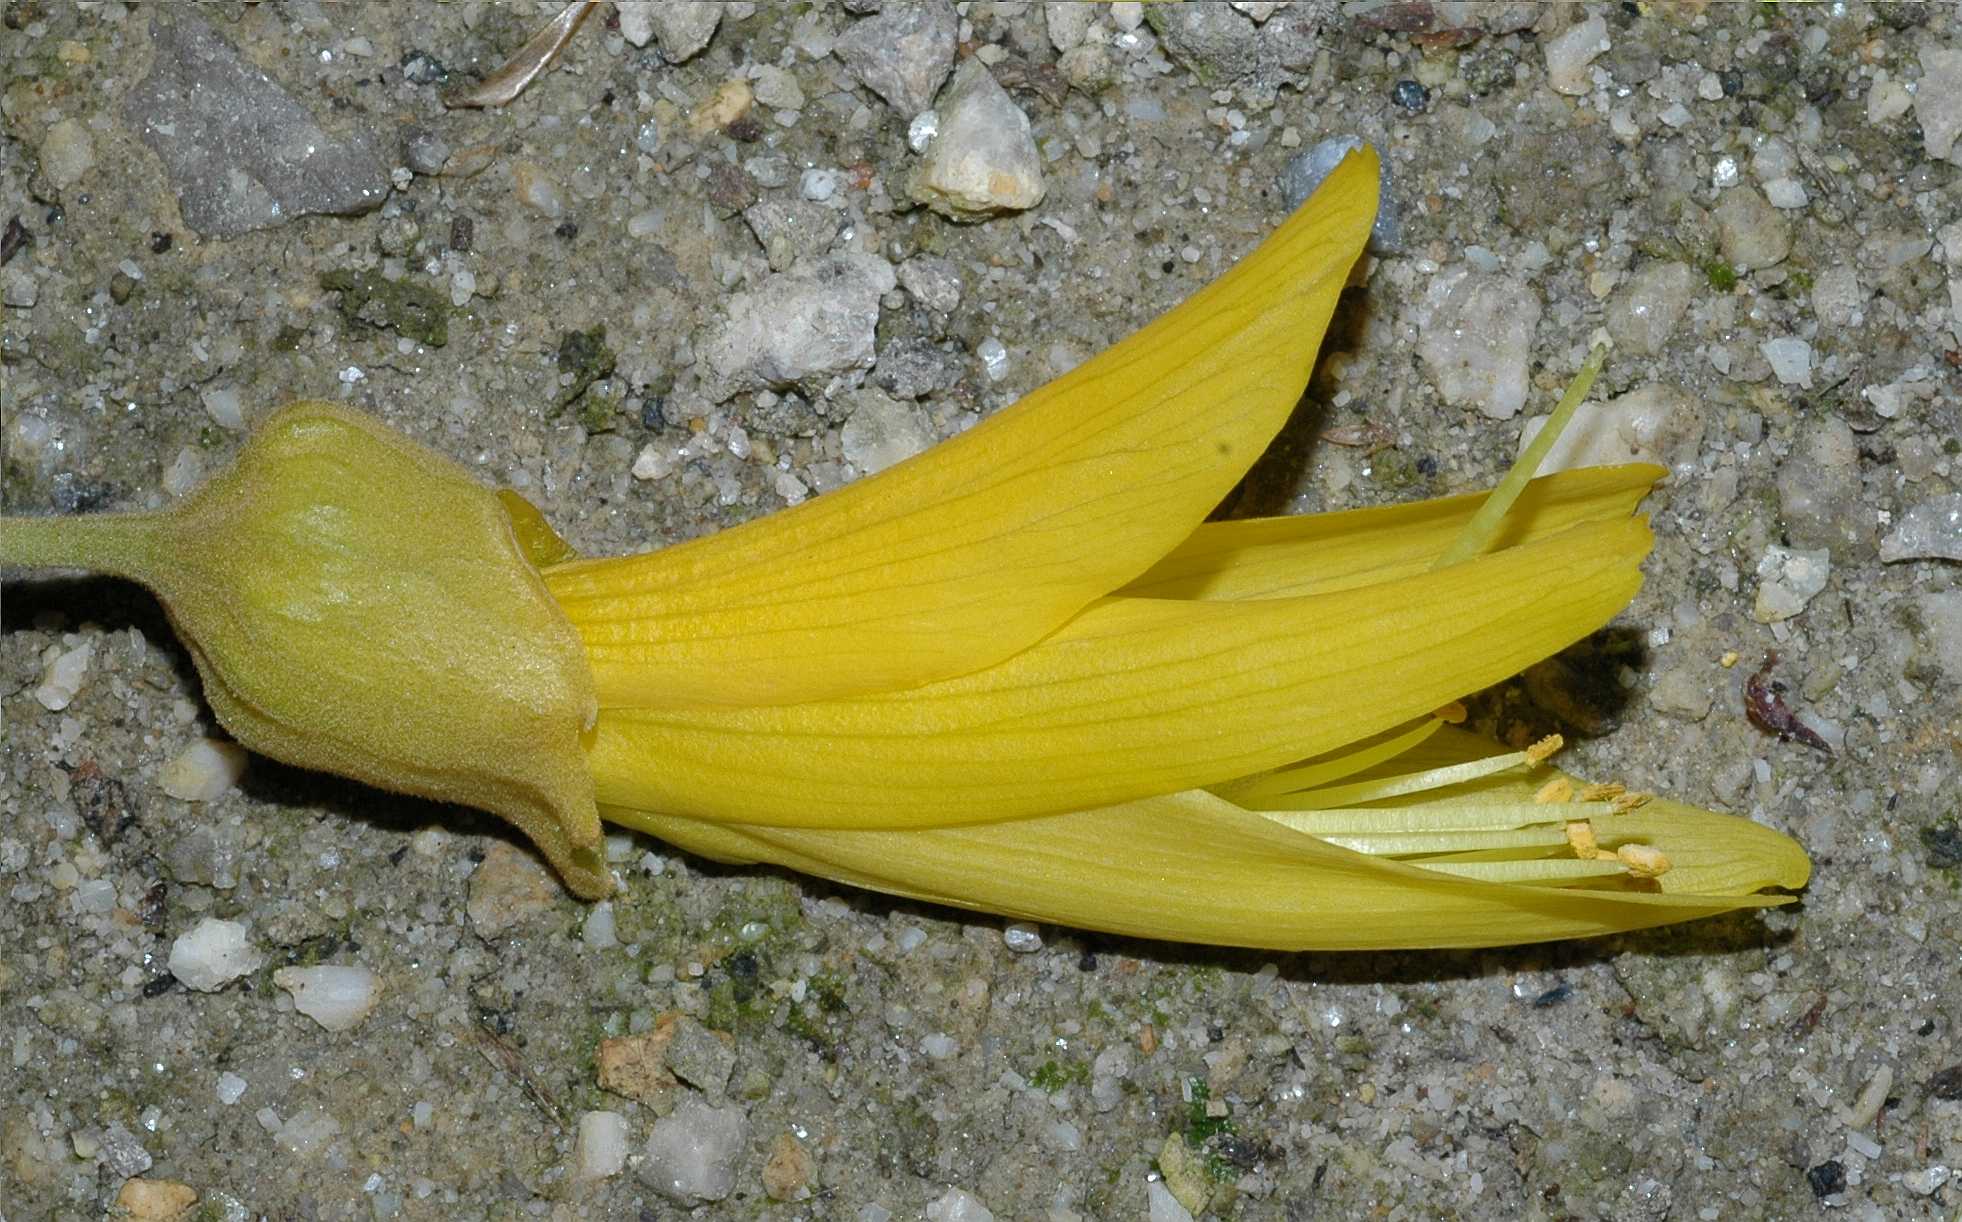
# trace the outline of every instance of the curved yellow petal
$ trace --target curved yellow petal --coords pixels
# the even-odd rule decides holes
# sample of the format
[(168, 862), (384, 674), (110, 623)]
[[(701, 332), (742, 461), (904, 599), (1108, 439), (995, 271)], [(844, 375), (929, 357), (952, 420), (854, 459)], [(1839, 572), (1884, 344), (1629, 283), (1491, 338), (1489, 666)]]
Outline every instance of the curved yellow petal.
[[(1119, 591), (1121, 595), (1155, 598), (1249, 599), (1300, 596), (1421, 573), (1453, 542), (1489, 493), (1482, 492), (1404, 504), (1299, 516), (1205, 523), (1143, 575)], [(1533, 480), (1510, 510), (1493, 550), (1538, 540), (1580, 523), (1626, 519), (1666, 469), (1647, 463), (1566, 471)]]
[(1645, 521), (1592, 523), (1467, 563), (1387, 582), (1305, 597), (1234, 602), (1116, 598), (1098, 603), (1038, 645), (986, 670), (907, 691), (796, 705), (726, 710), (603, 710), (588, 757), (601, 803), (714, 820), (825, 827), (910, 827), (993, 820), (1099, 806), (1220, 782), (1354, 742), (1514, 673), (1602, 625), (1634, 595), (1650, 537)]
[[(766, 862), (877, 891), (1005, 915), (1141, 937), (1286, 950), (1361, 950), (1494, 946), (1616, 933), (1788, 901), (1788, 897), (1734, 892), (1677, 894), (1497, 883), (1466, 879), (1357, 854), (1279, 825), (1197, 790), (1095, 810), (988, 825), (907, 830), (828, 830), (730, 825), (602, 807), (606, 819), (652, 833), (689, 851), (730, 862)], [(1692, 812), (1675, 827), (1672, 843), (1698, 835), (1702, 821), (1722, 817)]]
[(1156, 321), (966, 433), (874, 477), (718, 535), (633, 558), (581, 561), (546, 571), (546, 582), (585, 642), (600, 700), (607, 707), (673, 707), (778, 704), (909, 687), (988, 666), (1048, 635), (1080, 609), (1143, 572), (1201, 521), (1264, 448), (1297, 402), (1327, 322), (1376, 213), (1378, 171), (1374, 153), (1364, 150), (1347, 158), (1308, 202), (1235, 267)]

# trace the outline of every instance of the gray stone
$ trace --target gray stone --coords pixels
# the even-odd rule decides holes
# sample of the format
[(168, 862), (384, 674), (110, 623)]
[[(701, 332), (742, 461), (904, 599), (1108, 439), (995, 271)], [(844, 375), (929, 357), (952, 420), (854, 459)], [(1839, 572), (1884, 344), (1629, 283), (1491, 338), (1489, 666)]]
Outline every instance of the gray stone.
[(27, 265), (6, 270), (4, 286), (0, 286), (0, 303), (10, 308), (30, 309), (38, 302), (39, 282)]
[(1701, 280), (1696, 271), (1682, 262), (1665, 261), (1649, 264), (1633, 275), (1609, 303), (1604, 324), (1617, 344), (1645, 354), (1655, 354), (1662, 351), (1678, 326)]
[(49, 128), (39, 149), (40, 172), (57, 191), (63, 191), (76, 184), (95, 162), (94, 142), (86, 125), (77, 119), (70, 118), (58, 121)]
[[(1285, 205), (1291, 211), (1300, 207), (1351, 151), (1360, 148), (1364, 143), (1358, 136), (1329, 137), (1291, 158), (1284, 167), (1280, 183)], [(1379, 158), (1379, 202), (1368, 248), (1378, 254), (1395, 253), (1401, 249), (1400, 206), (1392, 186), (1388, 158)]]
[(105, 1165), (119, 1180), (142, 1174), (153, 1165), (153, 1158), (137, 1136), (119, 1122), (113, 1124), (101, 1135), (100, 1152)]
[(979, 221), (1005, 212), (1031, 209), (1043, 199), (1046, 187), (1029, 120), (977, 58), (963, 63), (939, 104), (940, 132), (912, 173), (907, 187), (912, 198), (944, 216), (957, 221)]
[(430, 129), (417, 125), (403, 128), (401, 139), (401, 152), (403, 163), (416, 174), (427, 176), (441, 173), (447, 164), (453, 151), (449, 143)]
[(958, 307), (961, 298), (962, 284), (959, 271), (950, 260), (934, 255), (918, 255), (907, 260), (898, 267), (898, 283), (922, 305), (933, 311), (947, 313)]
[(1753, 187), (1742, 186), (1726, 191), (1712, 215), (1717, 224), (1719, 246), (1725, 260), (1737, 271), (1746, 272), (1774, 266), (1789, 255), (1791, 247), (1791, 223)]
[(1713, 696), (1710, 682), (1693, 674), (1688, 665), (1679, 665), (1658, 677), (1649, 693), (1649, 701), (1659, 712), (1688, 721), (1700, 721), (1708, 715), (1713, 703)]
[(706, 365), (704, 392), (719, 403), (739, 391), (802, 385), (817, 390), (833, 376), (872, 367), (881, 297), (897, 285), (892, 265), (875, 256), (850, 251), (807, 261), (767, 278), (757, 289), (732, 296), (725, 321), (714, 325), (699, 347)]
[(1061, 3), (1042, 5), (1047, 35), (1054, 50), (1061, 54), (1084, 43), (1087, 34), (1097, 15), (1096, 6), (1088, 4)]
[(719, 1096), (725, 1091), (736, 1062), (736, 1055), (733, 1044), (711, 1029), (690, 1017), (684, 1016), (677, 1020), (664, 1054), (665, 1066), (680, 1080), (713, 1096)]
[(148, 75), (130, 90), (123, 107), (123, 117), (163, 161), (186, 224), (204, 236), (229, 237), (312, 214), (356, 214), (379, 208), (390, 190), (385, 166), (361, 136), (338, 139), (321, 130), (307, 109), (255, 67), (186, 6), (160, 6), (150, 10), (154, 63)]
[(1252, 19), (1227, 5), (1212, 3), (1178, 4), (1153, 4), (1146, 6), (1145, 18), (1160, 38), (1166, 51), (1208, 86), (1223, 85), (1242, 78), (1254, 70), (1258, 61), (1256, 34)]
[(1923, 131), (1925, 149), (1929, 156), (1962, 164), (1962, 150), (1958, 150), (1958, 137), (1962, 137), (1962, 50), (1928, 44), (1920, 47), (1919, 56), (1922, 74), (1914, 92), (1914, 107), (1916, 118)]
[(959, 22), (952, 5), (945, 0), (912, 0), (886, 6), (875, 16), (858, 21), (838, 39), (832, 51), (854, 77), (883, 100), (905, 120), (930, 107), (953, 66)]
[(1418, 354), (1429, 367), (1441, 395), (1452, 405), (1472, 405), (1493, 419), (1509, 419), (1521, 409), (1528, 394), (1528, 364), (1533, 336), (1543, 307), (1529, 285), (1509, 277), (1461, 272), (1439, 276), (1431, 291), (1432, 309), (1419, 337)]
[(645, 46), (650, 37), (658, 41), (663, 58), (673, 65), (685, 62), (706, 48), (715, 33), (725, 6), (711, 0), (629, 0), (619, 5), (622, 34), (637, 46)]
[(1940, 559), (1962, 561), (1962, 493), (1955, 493), (1913, 506), (1903, 513), (1894, 528), (1881, 542), (1879, 552), (1881, 560), (1889, 563), (1919, 559)]
[(1576, 96), (1587, 93), (1591, 87), (1589, 68), (1593, 60), (1611, 48), (1606, 21), (1600, 14), (1594, 14), (1576, 23), (1558, 35), (1548, 39), (1543, 43), (1549, 87), (1558, 93)]
[(881, 351), (871, 378), (874, 385), (899, 399), (917, 400), (958, 385), (965, 370), (965, 362), (961, 357), (923, 339), (895, 340)]
[(934, 434), (917, 408), (894, 399), (879, 391), (867, 389), (855, 394), (852, 413), (840, 434), (844, 457), (864, 474), (874, 474), (926, 450), (936, 441)]
[(1931, 661), (1951, 682), (1962, 683), (1962, 590), (1922, 593), (1914, 602), (1919, 629)]
[(773, 198), (761, 200), (743, 211), (744, 220), (763, 248), (772, 271), (784, 271), (799, 260), (823, 254), (830, 247), (838, 232), (840, 214), (822, 204), (798, 199)]
[(683, 1205), (724, 1200), (734, 1189), (737, 1166), (746, 1142), (746, 1119), (741, 1109), (733, 1106), (717, 1108), (692, 1097), (683, 1099), (669, 1115), (656, 1121), (650, 1133), (638, 1175), (651, 1188)]
[(1858, 441), (1847, 424), (1836, 417), (1811, 421), (1797, 436), (1793, 452), (1780, 466), (1776, 481), (1780, 504), (1780, 519), (1786, 538), (1797, 548), (1827, 548), (1843, 560), (1872, 554), (1877, 527), (1871, 507), (1867, 506), (1860, 470)]
[(762, 65), (757, 68), (752, 87), (756, 102), (773, 110), (801, 110), (805, 104), (805, 96), (795, 77), (785, 69), (772, 65)]
[(1793, 618), (1802, 612), (1812, 599), (1824, 590), (1830, 575), (1830, 554), (1826, 549), (1801, 550), (1775, 546), (1767, 547), (1756, 569), (1760, 582), (1753, 610), (1753, 618), (1762, 623), (1772, 623)]

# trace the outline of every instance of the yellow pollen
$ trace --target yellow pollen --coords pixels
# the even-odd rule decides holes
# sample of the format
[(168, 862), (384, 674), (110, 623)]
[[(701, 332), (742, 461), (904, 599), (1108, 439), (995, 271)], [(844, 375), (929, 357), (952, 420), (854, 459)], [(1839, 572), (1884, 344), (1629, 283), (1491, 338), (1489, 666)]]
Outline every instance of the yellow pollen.
[(1533, 799), (1536, 804), (1563, 804), (1572, 800), (1574, 793), (1574, 787), (1571, 780), (1563, 776), (1551, 779), (1536, 792)]
[(1584, 820), (1570, 822), (1565, 825), (1566, 837), (1577, 859), (1582, 860), (1593, 860), (1606, 855), (1599, 848), (1591, 824)]
[(1451, 725), (1461, 725), (1467, 720), (1468, 712), (1463, 703), (1459, 701), (1452, 701), (1435, 711), (1432, 716), (1438, 720)]
[(1525, 753), (1527, 765), (1538, 765), (1560, 750), (1564, 745), (1564, 740), (1559, 734), (1552, 734), (1536, 742), (1526, 749)]
[(1619, 797), (1625, 792), (1625, 786), (1615, 782), (1598, 782), (1585, 785), (1580, 792), (1580, 800), (1585, 801), (1609, 801)]
[(1719, 660), (1720, 665), (1725, 669), (1729, 669), (1735, 666), (1740, 659), (1740, 654), (1734, 650), (1729, 650), (1724, 653)]
[(1649, 803), (1654, 795), (1645, 792), (1637, 791), (1630, 791), (1617, 796), (1612, 801), (1614, 814), (1625, 814)]
[(1616, 849), (1614, 856), (1636, 877), (1655, 878), (1668, 871), (1672, 867), (1667, 857), (1661, 850), (1648, 845), (1626, 844)]

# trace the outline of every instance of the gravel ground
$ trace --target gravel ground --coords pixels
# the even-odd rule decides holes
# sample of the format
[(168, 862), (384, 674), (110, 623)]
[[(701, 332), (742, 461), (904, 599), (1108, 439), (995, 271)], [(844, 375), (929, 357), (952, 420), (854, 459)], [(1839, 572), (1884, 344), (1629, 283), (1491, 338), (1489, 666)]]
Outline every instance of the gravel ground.
[[(1296, 423), (1237, 497), (1243, 513), (1346, 507), (1476, 488), (1496, 477), (1603, 328), (1616, 341), (1583, 450), (1668, 461), (1647, 587), (1610, 632), (1479, 701), (1488, 725), (1583, 734), (1575, 767), (1754, 817), (1802, 838), (1818, 870), (1799, 906), (1642, 936), (1486, 953), (1262, 956), (1006, 927), (758, 870), (724, 870), (625, 836), (609, 845), (628, 887), (600, 910), (570, 899), (494, 823), (216, 749), (188, 657), (151, 599), (113, 581), (9, 582), (0, 645), (0, 1216), (407, 1217), (1153, 1218), (1464, 1217), (1955, 1217), (1962, 1206), (1962, 845), (1955, 794), (1962, 684), (1962, 446), (1962, 24), (1946, 5), (1729, 3), (1050, 6), (1022, 3), (600, 6), (554, 66), (506, 109), (444, 109), (552, 17), (555, 5), (125, 4), (6, 0), (0, 335), (9, 513), (161, 505), (228, 461), (252, 419), (297, 396), (349, 401), (535, 499), (580, 549), (601, 554), (686, 539), (818, 494), (951, 434), (1104, 346), (1218, 274), (1283, 216), (1322, 142), (1359, 136), (1384, 152), (1394, 207)], [(1745, 720), (1742, 684), (1774, 650), (1785, 699), (1830, 751), (1769, 736)]]

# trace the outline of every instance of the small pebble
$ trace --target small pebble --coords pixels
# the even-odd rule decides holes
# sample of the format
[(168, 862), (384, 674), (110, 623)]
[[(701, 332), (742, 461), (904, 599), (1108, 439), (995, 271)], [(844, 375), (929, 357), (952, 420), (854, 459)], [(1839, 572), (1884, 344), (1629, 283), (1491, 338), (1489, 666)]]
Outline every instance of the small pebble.
[(1002, 934), (1004, 943), (1010, 951), (1020, 954), (1032, 953), (1041, 949), (1044, 942), (1036, 925), (1029, 922), (1013, 922), (1005, 927)]
[(297, 1011), (310, 1018), (327, 1030), (337, 1032), (351, 1029), (366, 1018), (379, 998), (379, 980), (372, 971), (361, 966), (319, 965), (310, 967), (284, 967), (273, 972), (273, 983), (291, 994)]
[(1919, 48), (1921, 75), (1914, 92), (1915, 116), (1922, 130), (1924, 147), (1930, 157), (1962, 164), (1962, 118), (1962, 47), (1947, 47), (1930, 39)]
[(39, 684), (34, 689), (34, 695), (38, 703), (50, 711), (60, 711), (67, 708), (79, 693), (93, 658), (94, 642), (86, 641), (79, 645), (57, 654), (44, 665)]
[(1492, 419), (1510, 419), (1526, 403), (1532, 340), (1543, 310), (1538, 296), (1526, 283), (1511, 277), (1461, 271), (1437, 277), (1430, 291), (1431, 313), (1419, 332), (1418, 353), (1431, 372), (1440, 393), (1448, 403), (1470, 405)]
[(1606, 311), (1605, 326), (1616, 343), (1643, 354), (1662, 353), (1680, 323), (1702, 281), (1695, 270), (1680, 261), (1663, 261), (1648, 264), (1625, 282), (1611, 300)]
[(610, 1111), (588, 1111), (579, 1115), (575, 1148), (575, 1172), (578, 1178), (587, 1180), (609, 1178), (619, 1174), (624, 1169), (628, 1152), (628, 1127), (624, 1114)]
[(977, 1198), (961, 1188), (950, 1186), (943, 1194), (926, 1205), (924, 1212), (928, 1222), (993, 1222), (994, 1216), (991, 1210)]
[(198, 1199), (198, 1193), (188, 1185), (173, 1181), (132, 1178), (124, 1182), (116, 1197), (117, 1215), (135, 1222), (173, 1222), (186, 1216)]
[(863, 474), (874, 474), (924, 451), (935, 442), (934, 434), (920, 410), (911, 404), (898, 401), (877, 390), (866, 389), (853, 396), (851, 414), (841, 431), (840, 441), (844, 457)]
[(1775, 546), (1767, 547), (1757, 569), (1760, 584), (1752, 615), (1759, 623), (1773, 623), (1793, 618), (1803, 611), (1812, 598), (1824, 590), (1830, 574), (1830, 553), (1825, 549), (1804, 551)]
[(1804, 339), (1788, 336), (1765, 341), (1758, 346), (1781, 383), (1811, 388), (1812, 348)]
[(235, 743), (208, 738), (199, 738), (186, 745), (158, 774), (159, 787), (168, 795), (183, 801), (207, 802), (215, 800), (233, 789), (246, 769), (248, 757), (244, 749)]
[(40, 149), (40, 166), (42, 172), (57, 190), (65, 190), (75, 185), (95, 162), (94, 142), (86, 125), (77, 119), (69, 118), (54, 123), (48, 130)]
[(440, 136), (426, 127), (410, 126), (403, 130), (401, 144), (403, 161), (415, 174), (427, 176), (442, 173), (452, 154), (452, 147)]
[(1398, 106), (1413, 113), (1420, 113), (1428, 108), (1430, 100), (1430, 92), (1419, 82), (1409, 79), (1403, 79), (1396, 82), (1392, 90), (1392, 100)]
[(832, 52), (854, 78), (885, 101), (901, 118), (910, 119), (930, 106), (954, 66), (960, 21), (953, 5), (945, 0), (924, 0), (918, 3), (888, 5), (877, 15), (855, 22), (838, 38)]
[(1737, 186), (1725, 192), (1712, 215), (1718, 226), (1718, 240), (1724, 259), (1739, 273), (1771, 267), (1783, 261), (1791, 253), (1791, 223), (1753, 187)]
[(338, 1120), (318, 1106), (309, 1106), (283, 1121), (273, 1134), (273, 1140), (286, 1153), (300, 1157), (307, 1157), (323, 1149), (341, 1133), (342, 1127)]
[(921, 1049), (930, 1058), (937, 1061), (946, 1059), (954, 1055), (958, 1050), (958, 1042), (952, 1037), (942, 1032), (935, 1032), (924, 1037), (921, 1042)]
[(608, 901), (601, 901), (590, 906), (581, 927), (582, 941), (589, 950), (605, 950), (617, 947), (619, 942), (613, 905)]
[(563, 217), (565, 210), (563, 193), (559, 185), (548, 172), (533, 163), (521, 161), (512, 166), (514, 194), (521, 204), (549, 220), (556, 221)]
[(248, 1089), (247, 1080), (235, 1073), (228, 1071), (219, 1074), (215, 1084), (215, 1095), (220, 1103), (227, 1106), (234, 1105), (241, 1099)]
[(214, 992), (245, 974), (258, 970), (264, 958), (250, 946), (245, 926), (237, 922), (206, 917), (190, 931), (173, 940), (168, 960), (169, 971), (183, 984), (197, 992)]
[(1605, 19), (1597, 14), (1572, 26), (1543, 44), (1549, 86), (1556, 92), (1575, 97), (1587, 93), (1591, 85), (1588, 69), (1594, 59), (1612, 48)]
[(975, 351), (981, 361), (984, 373), (992, 381), (999, 381), (1007, 376), (1009, 365), (1009, 356), (1005, 346), (998, 338), (992, 336), (983, 340)]
[(1938, 559), (1962, 561), (1962, 493), (1956, 493), (1912, 506), (1904, 512), (1880, 545), (1880, 560), (1890, 563), (1919, 559)]
[(954, 221), (978, 221), (1005, 212), (1026, 210), (1040, 204), (1046, 192), (1041, 159), (1028, 118), (978, 59), (969, 59), (958, 69), (936, 108), (939, 118), (939, 133), (926, 150), (907, 182), (912, 198)]
[(655, 1121), (646, 1144), (638, 1176), (650, 1187), (682, 1205), (725, 1200), (735, 1188), (736, 1169), (746, 1144), (746, 1121), (741, 1107), (714, 1107), (692, 1096), (682, 1099), (670, 1114)]
[(233, 431), (243, 431), (246, 427), (240, 394), (237, 388), (228, 386), (215, 388), (201, 393), (201, 400), (207, 412), (215, 422), (225, 429)]

